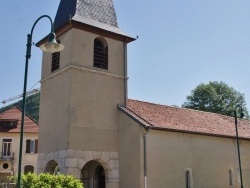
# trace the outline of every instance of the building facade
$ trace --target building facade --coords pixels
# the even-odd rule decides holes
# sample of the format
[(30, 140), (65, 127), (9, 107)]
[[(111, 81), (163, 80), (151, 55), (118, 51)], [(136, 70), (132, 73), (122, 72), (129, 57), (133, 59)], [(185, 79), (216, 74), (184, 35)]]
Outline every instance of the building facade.
[[(239, 175), (236, 151), (234, 123), (232, 118), (215, 114), (165, 106), (127, 99), (127, 44), (135, 39), (122, 31), (118, 26), (115, 11), (112, 0), (61, 0), (55, 19), (55, 30), (59, 40), (65, 47), (64, 51), (52, 54), (44, 53), (43, 58), (40, 101), (39, 140), (38, 172), (56, 173), (59, 168), (61, 173), (73, 175), (83, 181), (85, 188), (141, 188), (145, 187), (152, 188), (158, 188), (169, 187), (173, 188), (212, 187), (220, 188), (229, 187), (239, 187), (238, 179)], [(250, 183), (247, 177), (250, 169), (248, 159), (250, 155), (250, 130), (248, 121), (240, 121), (240, 130), (243, 172), (246, 186)], [(44, 43), (46, 39), (39, 41), (38, 46)]]
[(126, 104), (127, 96), (127, 69), (126, 54), (127, 44), (135, 39), (122, 32), (118, 27), (113, 2), (109, 0), (101, 1), (79, 1), (65, 0), (60, 3), (55, 20), (56, 33), (61, 43), (65, 46), (65, 50), (59, 53), (50, 54), (46, 53), (43, 54), (42, 76), (41, 82), (39, 132), (39, 152), (38, 169), (40, 172), (44, 171), (53, 173), (54, 168), (58, 165), (62, 173), (71, 174), (83, 180), (86, 186), (96, 186), (104, 184), (108, 187), (115, 187), (119, 186), (119, 161), (118, 156), (119, 142), (118, 117), (117, 104)]
[[(239, 162), (237, 152), (236, 135), (234, 118), (222, 115), (183, 108), (179, 108), (133, 100), (129, 100), (127, 107), (118, 106), (120, 119), (119, 129), (122, 134), (120, 134), (120, 150), (119, 155), (121, 163), (120, 166), (120, 183), (121, 187), (161, 187), (183, 187), (187, 188), (198, 187), (207, 188), (212, 187), (221, 188), (225, 187), (236, 188), (241, 188), (240, 183)], [(250, 154), (250, 124), (249, 120), (241, 120), (238, 126), (240, 138), (240, 144), (241, 162), (244, 187), (250, 186), (250, 182), (248, 178), (250, 171), (250, 164), (249, 160)]]
[[(22, 112), (18, 107), (14, 107), (0, 114), (0, 144), (1, 148), (0, 157), (0, 178), (11, 175), (17, 175), (18, 171), (19, 148), (20, 138), (20, 132), (21, 116)], [(33, 119), (26, 115), (25, 118), (24, 134), (23, 141), (24, 139), (23, 146), (23, 152), (22, 169), (22, 173), (32, 172), (37, 173), (37, 163), (38, 141), (38, 125)]]

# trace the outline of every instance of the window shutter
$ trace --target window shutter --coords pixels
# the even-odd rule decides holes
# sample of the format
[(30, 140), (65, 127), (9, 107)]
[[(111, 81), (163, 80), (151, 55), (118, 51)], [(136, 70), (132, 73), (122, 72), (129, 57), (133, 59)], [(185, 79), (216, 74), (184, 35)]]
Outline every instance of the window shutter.
[(53, 72), (59, 69), (60, 63), (60, 52), (56, 52), (52, 54), (52, 59), (51, 72)]
[(94, 42), (94, 67), (105, 69), (108, 69), (108, 47), (105, 43), (98, 39), (95, 39)]
[(35, 153), (38, 153), (38, 140), (35, 140)]
[(26, 153), (30, 153), (30, 146), (31, 140), (28, 140), (27, 138), (26, 143)]
[(7, 155), (8, 145), (8, 144), (4, 142), (3, 145), (3, 151), (4, 155)]

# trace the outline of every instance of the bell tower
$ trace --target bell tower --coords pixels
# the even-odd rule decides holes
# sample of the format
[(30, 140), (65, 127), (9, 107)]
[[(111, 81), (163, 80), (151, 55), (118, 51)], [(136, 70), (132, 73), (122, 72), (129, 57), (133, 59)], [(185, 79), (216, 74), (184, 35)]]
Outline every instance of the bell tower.
[[(39, 145), (38, 172), (44, 172), (55, 173), (59, 168), (61, 173), (71, 174), (80, 179), (84, 182), (85, 187), (89, 187), (98, 188), (98, 184), (102, 184), (107, 188), (119, 187), (118, 121), (118, 117), (117, 104), (126, 105), (127, 95), (127, 68), (126, 55), (127, 44), (135, 39), (129, 36), (118, 27), (115, 11), (112, 0), (61, 0), (55, 19), (54, 25), (56, 34), (60, 41), (65, 47), (64, 51), (52, 54), (47, 53), (43, 53), (40, 108), (39, 133)], [(44, 41), (43, 40), (37, 45), (41, 45)]]

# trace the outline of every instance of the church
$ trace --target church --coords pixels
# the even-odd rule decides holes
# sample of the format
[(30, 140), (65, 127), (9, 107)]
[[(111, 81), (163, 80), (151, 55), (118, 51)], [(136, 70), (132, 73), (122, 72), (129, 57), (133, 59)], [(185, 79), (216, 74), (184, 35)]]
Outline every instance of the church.
[[(66, 47), (63, 51), (51, 54), (43, 52), (41, 84), (38, 156), (37, 171), (40, 172), (71, 174), (83, 182), (85, 188), (224, 188), (241, 188), (240, 181), (234, 118), (212, 113), (163, 105), (128, 99), (127, 80), (127, 45), (135, 39), (122, 31), (118, 26), (113, 0), (61, 0), (54, 22), (55, 31), (58, 41)], [(239, 120), (238, 128), (239, 130), (242, 174), (244, 182), (244, 187), (250, 187), (250, 122), (246, 120)], [(38, 42), (38, 46), (44, 44), (45, 38)]]

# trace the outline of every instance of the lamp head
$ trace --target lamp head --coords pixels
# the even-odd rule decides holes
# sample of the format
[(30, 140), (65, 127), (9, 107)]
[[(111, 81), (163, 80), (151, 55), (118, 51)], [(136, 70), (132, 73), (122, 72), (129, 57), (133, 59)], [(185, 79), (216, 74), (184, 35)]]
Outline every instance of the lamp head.
[(54, 53), (57, 52), (62, 51), (64, 48), (65, 47), (61, 44), (57, 43), (55, 37), (56, 39), (55, 33), (50, 33), (48, 37), (49, 37), (49, 39), (47, 43), (41, 45), (40, 48), (42, 50), (46, 52)]

